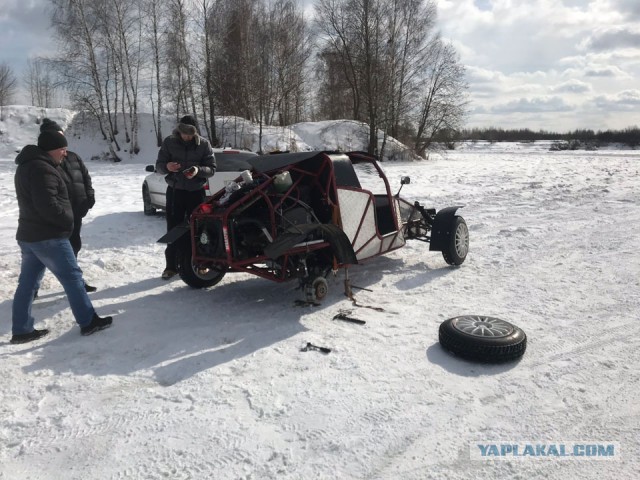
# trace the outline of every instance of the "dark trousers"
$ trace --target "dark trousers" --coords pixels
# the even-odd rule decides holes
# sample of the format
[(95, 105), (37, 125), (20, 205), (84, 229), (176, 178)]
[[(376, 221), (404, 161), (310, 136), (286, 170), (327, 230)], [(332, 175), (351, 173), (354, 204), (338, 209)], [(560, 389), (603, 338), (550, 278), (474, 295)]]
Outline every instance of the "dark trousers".
[(74, 216), (74, 228), (69, 240), (71, 244), (75, 257), (78, 258), (78, 254), (82, 247), (82, 243), (81, 239), (80, 232), (82, 225), (82, 217), (78, 217)]
[[(188, 220), (193, 210), (205, 200), (206, 196), (204, 189), (193, 191), (181, 190), (168, 187), (166, 194), (166, 210), (167, 232), (176, 226), (181, 224), (186, 220)], [(166, 269), (176, 270), (176, 258), (177, 250), (175, 244), (168, 244), (165, 251), (166, 265)]]

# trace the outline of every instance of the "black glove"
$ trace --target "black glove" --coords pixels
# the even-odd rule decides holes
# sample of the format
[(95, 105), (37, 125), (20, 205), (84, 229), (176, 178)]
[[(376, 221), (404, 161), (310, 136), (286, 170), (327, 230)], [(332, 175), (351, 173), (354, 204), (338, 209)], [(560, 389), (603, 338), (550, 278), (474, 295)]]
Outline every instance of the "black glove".
[(87, 209), (88, 210), (92, 208), (95, 204), (95, 199), (92, 195), (91, 197), (88, 197), (86, 201)]

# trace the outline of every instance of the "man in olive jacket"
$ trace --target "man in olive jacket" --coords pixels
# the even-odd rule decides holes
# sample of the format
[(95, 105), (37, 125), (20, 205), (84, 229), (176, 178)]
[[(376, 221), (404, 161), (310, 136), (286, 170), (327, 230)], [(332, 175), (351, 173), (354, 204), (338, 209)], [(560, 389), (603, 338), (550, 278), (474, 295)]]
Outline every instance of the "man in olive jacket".
[[(165, 138), (159, 151), (155, 169), (161, 173), (166, 174), (165, 179), (168, 185), (166, 193), (166, 211), (167, 231), (169, 231), (189, 218), (193, 210), (204, 201), (206, 197), (204, 186), (208, 179), (215, 174), (216, 164), (212, 148), (208, 141), (198, 134), (195, 118), (188, 115), (181, 118), (176, 128), (171, 135)], [(165, 251), (166, 267), (162, 274), (162, 279), (169, 279), (177, 274), (176, 261), (177, 250), (173, 244), (168, 244)]]
[[(87, 168), (80, 157), (74, 152), (67, 150), (67, 154), (62, 163), (62, 169), (66, 176), (65, 178), (72, 206), (74, 218), (74, 228), (69, 239), (76, 258), (82, 247), (82, 242), (80, 233), (82, 226), (82, 219), (87, 215), (89, 210), (95, 205), (95, 193), (92, 184), (92, 180)], [(62, 127), (57, 123), (48, 118), (44, 118), (40, 127), (40, 133), (48, 130), (57, 131), (64, 134)], [(87, 292), (95, 292), (97, 288), (85, 283), (85, 288)]]
[(19, 209), (18, 227), (16, 237), (22, 255), (20, 275), (12, 306), (12, 334), (11, 343), (15, 344), (33, 341), (47, 334), (48, 329), (34, 329), (34, 318), (31, 313), (34, 294), (39, 287), (46, 267), (52, 272), (63, 286), (76, 321), (80, 327), (82, 335), (89, 335), (110, 326), (113, 318), (98, 316), (84, 288), (84, 282), (69, 240), (73, 227), (73, 213), (67, 187), (60, 166), (66, 154), (67, 140), (60, 132), (44, 131), (38, 138), (38, 145), (27, 145), (16, 158), (17, 167), (14, 179)]

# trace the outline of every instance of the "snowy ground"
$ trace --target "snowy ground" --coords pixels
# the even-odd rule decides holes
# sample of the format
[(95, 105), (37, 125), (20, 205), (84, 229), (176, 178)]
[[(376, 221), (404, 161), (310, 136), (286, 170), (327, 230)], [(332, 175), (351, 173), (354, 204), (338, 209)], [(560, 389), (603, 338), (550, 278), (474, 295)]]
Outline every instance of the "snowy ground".
[[(293, 284), (278, 284), (243, 274), (228, 274), (219, 285), (207, 291), (191, 290), (178, 279), (167, 283), (158, 278), (164, 266), (163, 246), (154, 242), (164, 233), (164, 218), (143, 216), (140, 189), (145, 172), (140, 164), (88, 161), (98, 200), (85, 222), (80, 263), (89, 282), (100, 289), (91, 296), (99, 313), (114, 316), (114, 327), (89, 337), (81, 337), (58, 282), (48, 273), (33, 313), (52, 333), (41, 341), (20, 346), (9, 345), (11, 305), (19, 271), (19, 252), (14, 239), (18, 211), (13, 188), (14, 154), (0, 157), (0, 370), (2, 381), (0, 408), (0, 478), (5, 479), (431, 479), (623, 479), (640, 478), (640, 408), (637, 401), (640, 384), (640, 255), (640, 155), (634, 151), (548, 152), (543, 148), (510, 144), (496, 149), (471, 148), (422, 162), (383, 164), (392, 185), (397, 188), (401, 174), (413, 178), (402, 195), (437, 208), (459, 204), (471, 230), (471, 252), (461, 268), (449, 268), (440, 255), (419, 242), (349, 271), (353, 284), (373, 290), (355, 292), (361, 304), (385, 308), (383, 312), (353, 307), (343, 294), (341, 274), (330, 280), (331, 293), (321, 307), (294, 307), (300, 295)], [(446, 319), (463, 313), (498, 316), (521, 326), (528, 335), (528, 350), (520, 362), (494, 366), (471, 363), (450, 356), (438, 344), (438, 325)], [(608, 460), (544, 457), (477, 459), (478, 443), (557, 444), (573, 442), (616, 445), (616, 455)], [(363, 326), (331, 321), (341, 308), (368, 322)], [(331, 348), (331, 354), (299, 351), (308, 342)]]

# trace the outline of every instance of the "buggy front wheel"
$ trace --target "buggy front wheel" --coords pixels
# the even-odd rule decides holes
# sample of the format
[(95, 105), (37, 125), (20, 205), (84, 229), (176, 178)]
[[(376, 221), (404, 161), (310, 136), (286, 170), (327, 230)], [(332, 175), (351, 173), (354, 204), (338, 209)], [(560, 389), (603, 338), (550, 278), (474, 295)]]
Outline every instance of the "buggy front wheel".
[(454, 216), (451, 220), (451, 227), (448, 229), (449, 233), (442, 251), (444, 260), (450, 265), (460, 265), (465, 261), (469, 248), (469, 231), (465, 220), (460, 216)]

